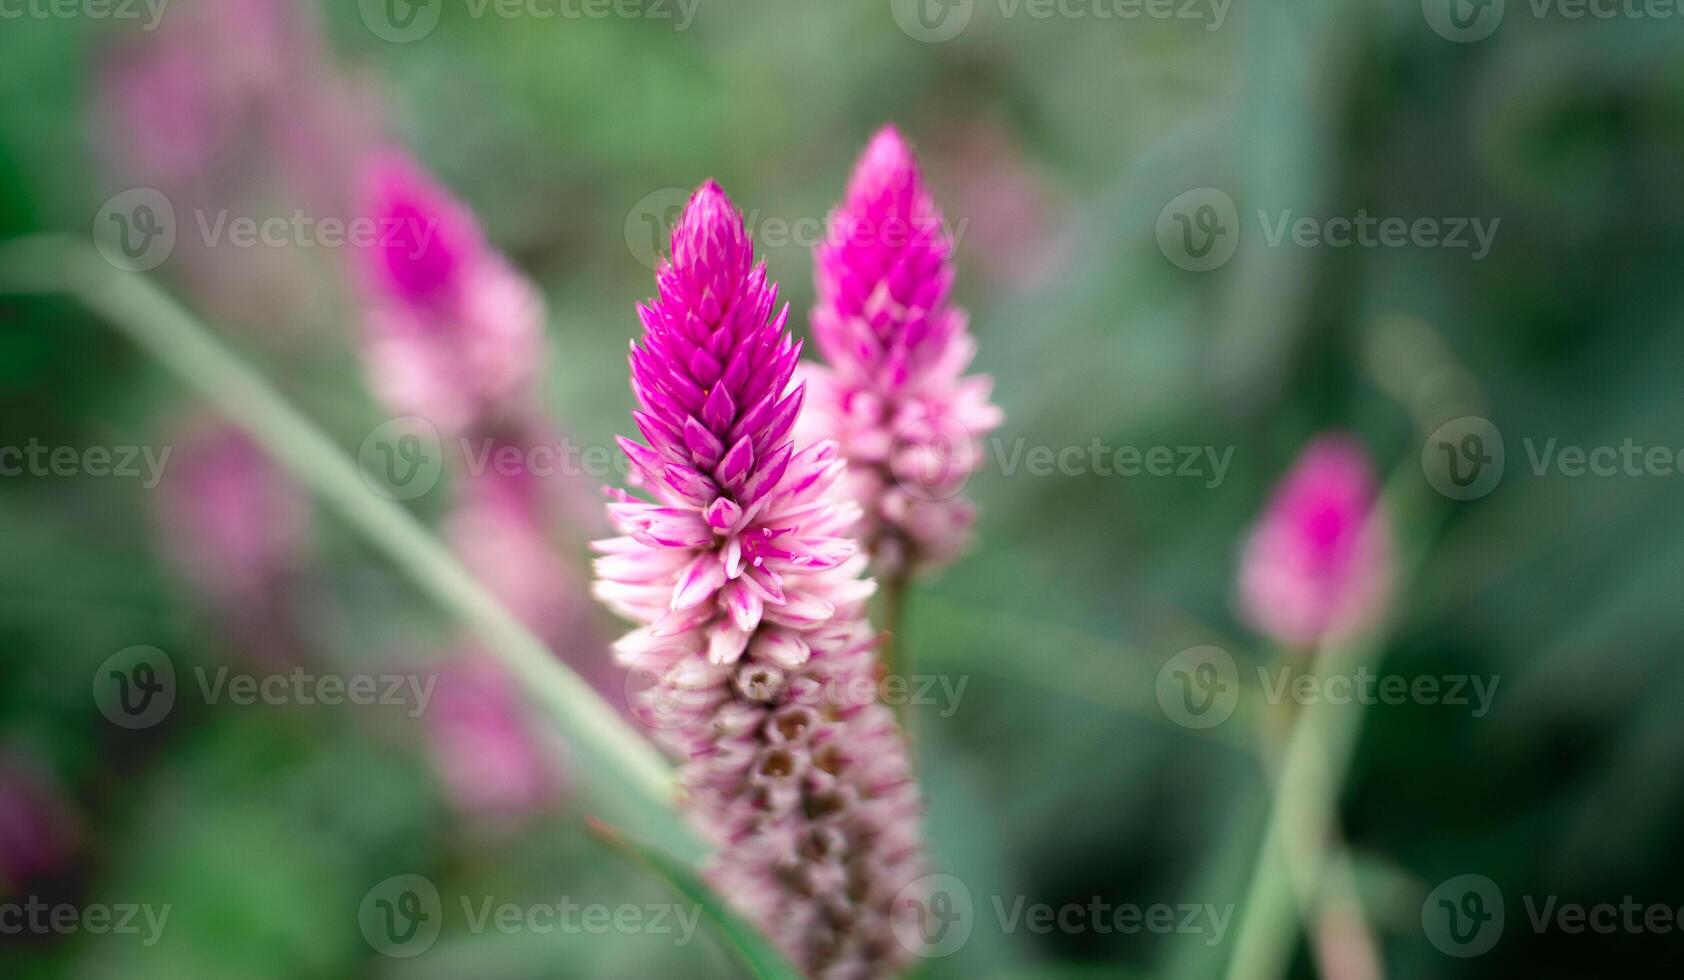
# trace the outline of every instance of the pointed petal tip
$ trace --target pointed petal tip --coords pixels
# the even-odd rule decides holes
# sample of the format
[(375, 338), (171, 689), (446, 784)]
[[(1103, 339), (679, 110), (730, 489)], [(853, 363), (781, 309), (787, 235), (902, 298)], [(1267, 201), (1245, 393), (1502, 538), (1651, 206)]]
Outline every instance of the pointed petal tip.
[(855, 181), (871, 180), (878, 183), (890, 177), (905, 174), (915, 178), (917, 174), (916, 159), (909, 143), (898, 128), (892, 123), (886, 123), (873, 136), (862, 153), (855, 170)]

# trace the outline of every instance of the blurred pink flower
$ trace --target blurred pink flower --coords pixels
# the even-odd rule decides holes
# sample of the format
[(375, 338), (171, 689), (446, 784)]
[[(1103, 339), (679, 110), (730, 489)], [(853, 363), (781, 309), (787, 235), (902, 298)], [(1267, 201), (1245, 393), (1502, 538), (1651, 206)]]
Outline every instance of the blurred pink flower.
[[(634, 419), (647, 444), (621, 439), (639, 483), (655, 501), (614, 493), (610, 519), (622, 536), (599, 542), (597, 593), (613, 610), (640, 625), (615, 645), (621, 662), (650, 681), (636, 711), (680, 755), (689, 804), (700, 828), (721, 847), (709, 868), (716, 885), (811, 976), (888, 976), (910, 956), (892, 926), (916, 910), (895, 906), (895, 896), (918, 875), (922, 864), (919, 794), (895, 720), (875, 698), (873, 635), (864, 610), (874, 585), (861, 577), (865, 559), (846, 532), (858, 519), (858, 505), (828, 495), (845, 468), (831, 442), (798, 447), (791, 434), (804, 394), (791, 380), (801, 348), (788, 336), (765, 265), (756, 263), (742, 215), (711, 180), (695, 192), (672, 233), (671, 257), (657, 268), (658, 297), (638, 309), (646, 332), (631, 354)], [(856, 692), (856, 698), (825, 698), (827, 692)]]
[(1392, 577), (1392, 540), (1386, 516), (1378, 504), (1378, 487), (1369, 457), (1359, 442), (1334, 433), (1317, 438), (1306, 449), (1279, 485), (1243, 547), (1239, 575), (1239, 600), (1242, 616), (1255, 628), (1284, 647), (1301, 650), (1313, 647), (1327, 638), (1370, 623), (1384, 611)]
[(377, 155), (365, 167), (361, 183), (359, 214), (372, 220), (377, 240), (359, 251), (361, 280), (366, 298), (366, 350), (372, 386), (390, 410), (400, 414), (422, 416), (450, 433), (485, 427), (518, 409), (541, 365), (544, 339), (544, 309), (538, 291), (489, 247), (471, 213), (406, 157), (391, 151)]
[(975, 520), (972, 505), (959, 494), (981, 460), (981, 439), (1004, 419), (1000, 409), (989, 401), (992, 381), (986, 376), (964, 374), (976, 352), (964, 313), (948, 301), (954, 279), (953, 242), (929, 194), (909, 146), (895, 128), (887, 125), (874, 137), (854, 169), (842, 205), (832, 214), (825, 241), (815, 253), (817, 301), (811, 317), (812, 332), (828, 366), (804, 363), (800, 373), (808, 392), (807, 410), (801, 415), (802, 437), (835, 439), (850, 467), (844, 492), (863, 507), (859, 533), (884, 571), (944, 565), (963, 549)]
[(371, 87), (341, 75), (326, 57), (312, 5), (288, 0), (199, 0), (171, 8), (152, 30), (126, 32), (100, 53), (94, 81), (94, 140), (112, 176), (123, 186), (156, 188), (172, 203), (178, 235), (166, 271), (178, 276), (218, 320), (245, 327), (267, 342), (292, 338), (286, 327), (325, 320), (312, 306), (334, 297), (320, 289), (313, 253), (306, 247), (240, 248), (228, 243), (229, 222), (301, 215), (313, 221), (346, 220), (354, 166), (379, 131), (381, 115)]
[(0, 751), (0, 893), (17, 888), (26, 880), (61, 869), (76, 846), (79, 835), (79, 820), (53, 779), (32, 759), (12, 750)]
[(108, 53), (100, 67), (98, 96), (103, 104), (104, 147), (120, 171), (136, 179), (177, 188), (204, 182), (223, 183), (217, 176), (231, 165), (261, 162), (242, 158), (261, 147), (274, 117), (321, 64), (315, 26), (307, 8), (289, 0), (200, 0), (161, 19), (154, 29), (127, 35)]
[(298, 566), (311, 518), (305, 496), (244, 431), (221, 421), (194, 419), (181, 426), (163, 475), (160, 511), (167, 550), (190, 582), (215, 605), (237, 616), (278, 604)]
[(438, 671), (437, 691), (427, 714), (428, 742), (433, 764), (452, 803), (465, 815), (494, 821), (519, 820), (554, 803), (565, 788), (562, 774), (566, 768), (556, 746), (543, 740), (530, 723), (513, 681), (499, 663), (474, 650), (458, 656)]

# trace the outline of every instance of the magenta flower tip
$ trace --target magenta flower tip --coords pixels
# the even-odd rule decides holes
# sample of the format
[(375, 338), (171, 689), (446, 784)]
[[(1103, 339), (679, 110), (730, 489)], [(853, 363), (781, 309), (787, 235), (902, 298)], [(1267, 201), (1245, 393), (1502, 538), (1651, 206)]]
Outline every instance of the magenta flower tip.
[(710, 178), (703, 182), (692, 195), (674, 228), (672, 243), (675, 263), (686, 266), (706, 259), (716, 241), (737, 251), (750, 248), (743, 216), (723, 188)]
[(365, 252), (372, 284), (415, 304), (441, 301), (457, 283), (461, 272), (481, 247), (480, 233), (471, 215), (404, 155), (391, 149), (375, 154), (365, 167), (360, 183), (363, 214), (373, 221), (375, 235)]
[(696, 310), (714, 326), (713, 320), (724, 311), (725, 301), (742, 288), (742, 279), (749, 274), (753, 263), (753, 247), (742, 215), (722, 188), (712, 180), (707, 180), (694, 192), (674, 227), (671, 238), (671, 259), (663, 264), (660, 271), (663, 291), (681, 293), (695, 302)]
[(1312, 440), (1280, 483), (1249, 536), (1242, 553), (1239, 581), (1240, 610), (1247, 622), (1279, 644), (1296, 649), (1311, 648), (1331, 635), (1369, 623), (1383, 611), (1390, 582), (1392, 548), (1389, 527), (1379, 504), (1378, 485), (1369, 455), (1360, 443), (1345, 434), (1331, 433)]
[(543, 351), (543, 304), (537, 290), (488, 245), (472, 213), (408, 157), (392, 149), (373, 155), (361, 169), (359, 216), (372, 222), (372, 239), (357, 251), (366, 299), (366, 348), (373, 388), (391, 411), (420, 416), (447, 430), (460, 431), (510, 414), (535, 377)]
[(909, 144), (897, 127), (891, 123), (883, 126), (873, 136), (856, 165), (850, 181), (849, 196), (857, 196), (861, 191), (882, 187), (903, 187), (919, 183), (923, 179)]

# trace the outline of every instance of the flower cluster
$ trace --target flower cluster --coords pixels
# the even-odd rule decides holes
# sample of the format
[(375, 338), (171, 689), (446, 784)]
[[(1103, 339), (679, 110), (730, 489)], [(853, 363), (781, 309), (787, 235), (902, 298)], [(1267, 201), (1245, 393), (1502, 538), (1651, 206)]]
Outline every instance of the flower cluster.
[(888, 710), (874, 701), (847, 703), (815, 695), (872, 675), (874, 636), (864, 611), (874, 585), (862, 577), (866, 559), (849, 535), (860, 509), (831, 495), (847, 468), (834, 442), (798, 443), (793, 435), (805, 394), (793, 378), (801, 348), (784, 331), (787, 309), (776, 309), (776, 289), (755, 257), (741, 215), (719, 186), (709, 181), (695, 192), (672, 232), (671, 257), (657, 269), (658, 297), (639, 308), (645, 334), (629, 358), (642, 442), (622, 439), (635, 481), (653, 500), (611, 490), (610, 519), (621, 536), (598, 542), (597, 595), (638, 627), (615, 645), (620, 661), (651, 681), (639, 710), (681, 758), (684, 783), (697, 823), (720, 848), (710, 872), (717, 885), (811, 976), (873, 976), (891, 972), (909, 953), (896, 939), (894, 919), (917, 910), (895, 907), (894, 897), (921, 872), (920, 801), (899, 732)]
[(975, 519), (974, 508), (959, 492), (981, 461), (981, 438), (1002, 422), (1002, 411), (990, 402), (991, 379), (964, 375), (976, 352), (964, 312), (948, 302), (955, 274), (952, 258), (954, 246), (907, 143), (891, 125), (875, 135), (856, 166), (825, 241), (816, 254), (816, 302), (810, 326), (827, 365), (802, 365), (810, 400), (803, 421), (803, 436), (835, 439), (850, 464), (846, 496), (863, 504), (860, 534), (885, 572), (945, 564), (965, 546)]
[(1361, 445), (1342, 435), (1323, 435), (1308, 445), (1275, 492), (1244, 545), (1239, 575), (1239, 598), (1242, 615), (1257, 629), (1283, 647), (1302, 651), (1330, 637), (1371, 623), (1384, 608), (1390, 590), (1392, 545), (1390, 528), (1378, 504), (1378, 490), (1369, 457)]

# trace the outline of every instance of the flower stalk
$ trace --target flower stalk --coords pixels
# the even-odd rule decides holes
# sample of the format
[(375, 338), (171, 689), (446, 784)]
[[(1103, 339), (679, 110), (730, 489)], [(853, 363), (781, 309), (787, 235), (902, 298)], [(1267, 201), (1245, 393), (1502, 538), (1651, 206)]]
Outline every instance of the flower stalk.
[(618, 660), (644, 682), (636, 712), (682, 760), (682, 779), (695, 823), (718, 849), (708, 875), (722, 893), (810, 976), (882, 976), (894, 972), (915, 951), (917, 905), (903, 899), (921, 870), (920, 801), (903, 742), (890, 712), (875, 700), (875, 636), (864, 611), (875, 586), (862, 576), (867, 558), (847, 532), (859, 522), (860, 507), (831, 492), (847, 470), (835, 443), (794, 438), (806, 391), (793, 379), (801, 347), (789, 337), (763, 262), (757, 264), (741, 213), (715, 183), (697, 189), (671, 233), (671, 257), (657, 269), (658, 297), (638, 308), (645, 332), (630, 354), (635, 423), (645, 441), (621, 440), (636, 487), (653, 499), (610, 490), (609, 516), (620, 536), (597, 542), (597, 596), (637, 627), (615, 645)]

